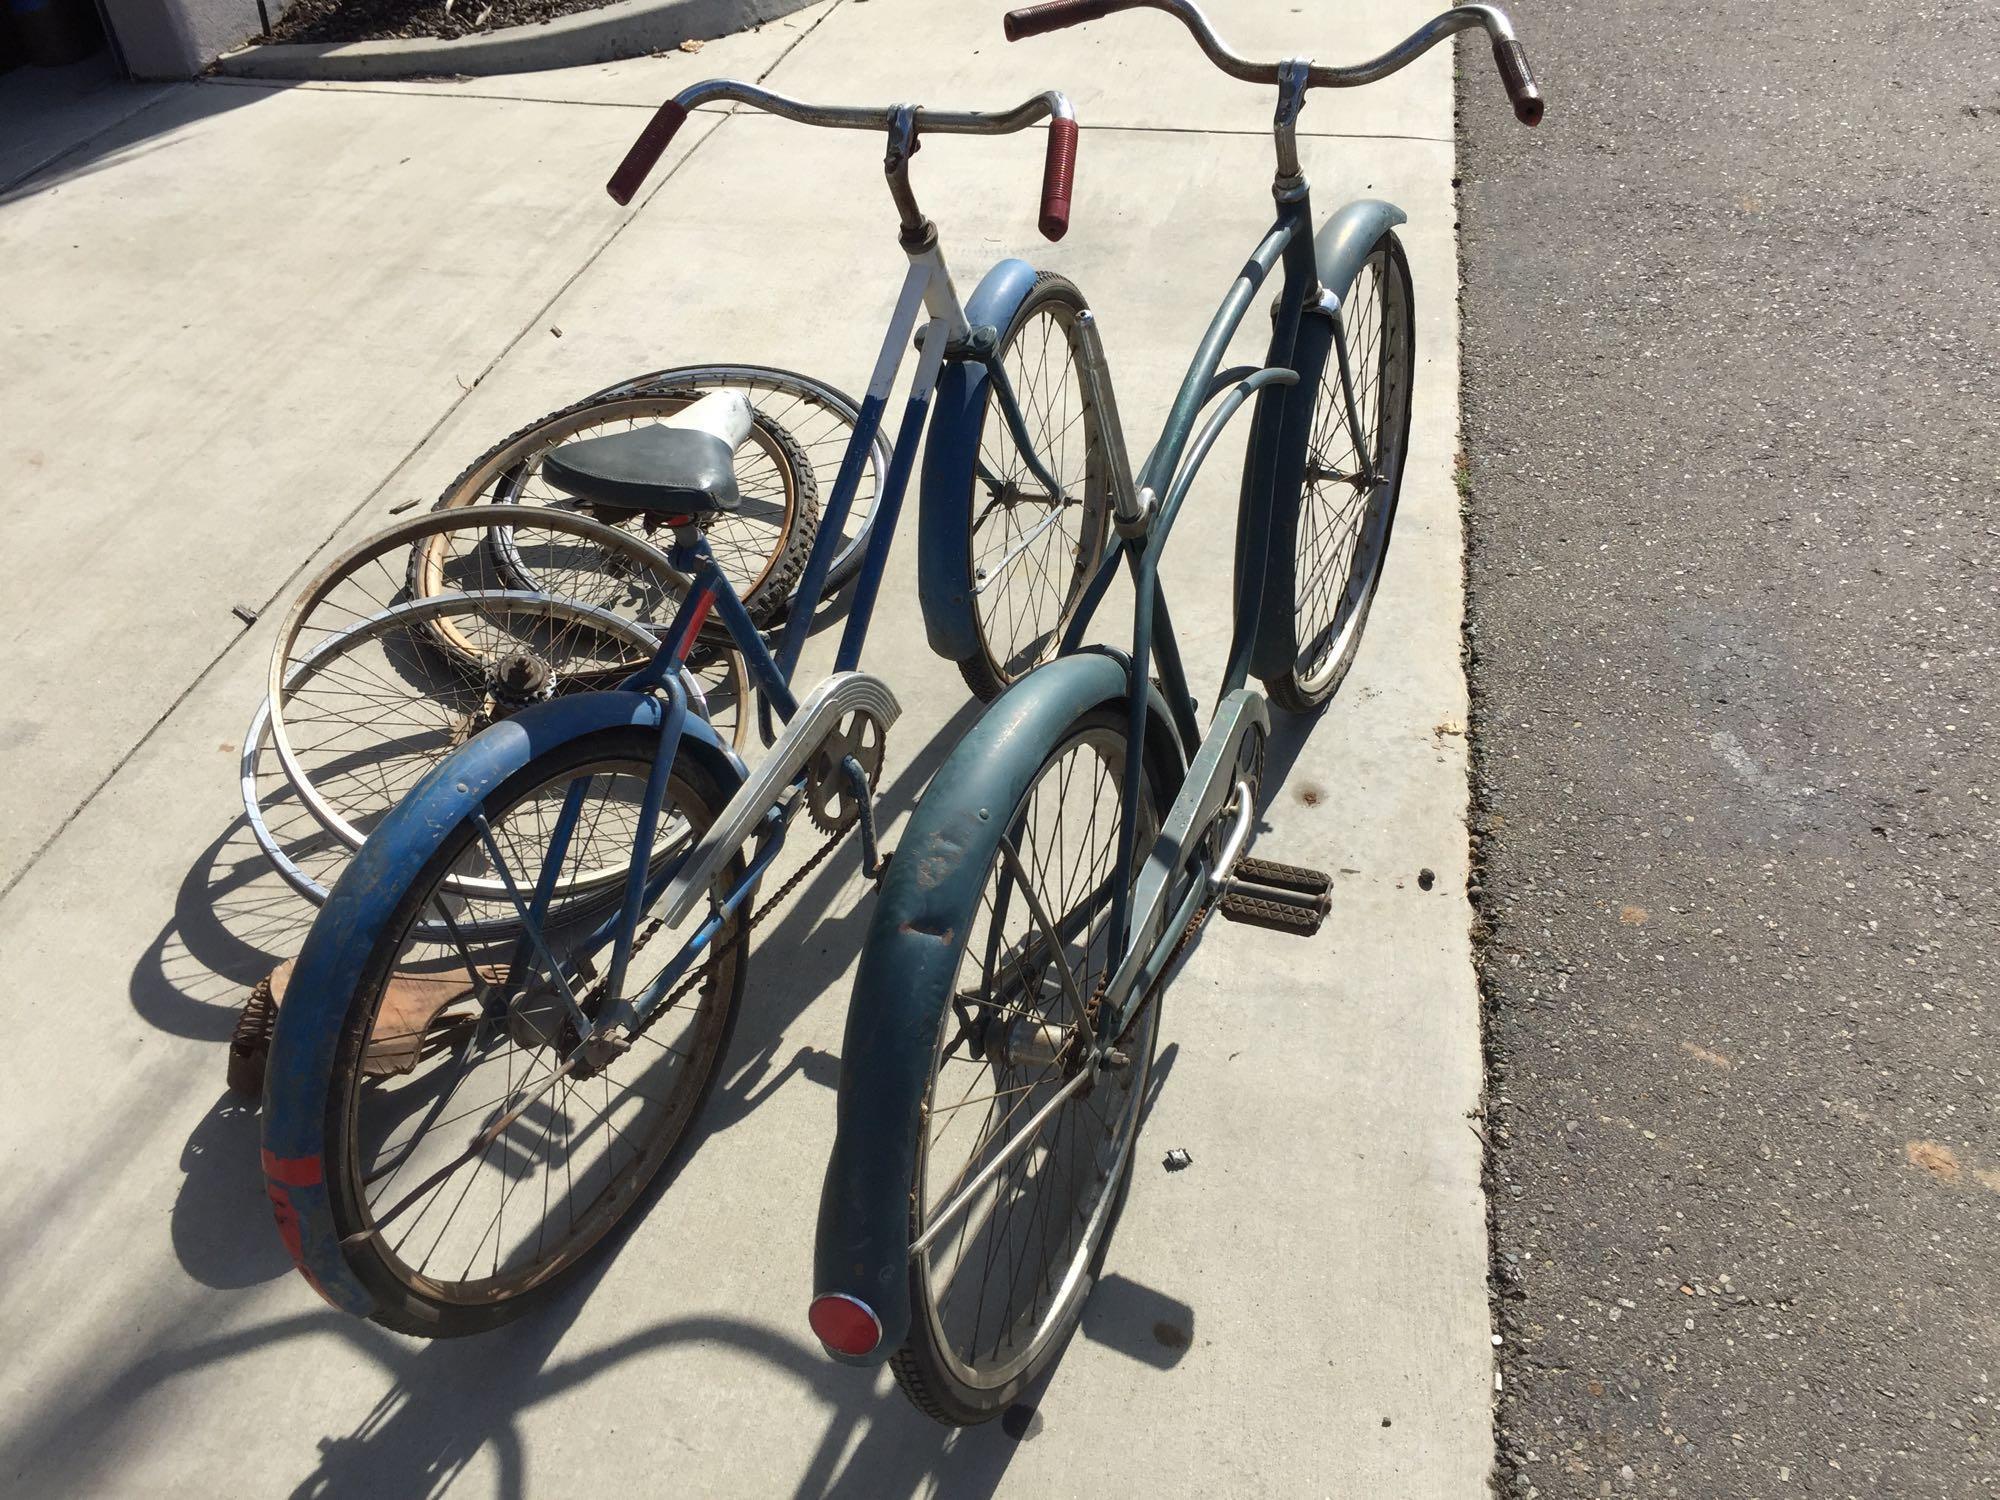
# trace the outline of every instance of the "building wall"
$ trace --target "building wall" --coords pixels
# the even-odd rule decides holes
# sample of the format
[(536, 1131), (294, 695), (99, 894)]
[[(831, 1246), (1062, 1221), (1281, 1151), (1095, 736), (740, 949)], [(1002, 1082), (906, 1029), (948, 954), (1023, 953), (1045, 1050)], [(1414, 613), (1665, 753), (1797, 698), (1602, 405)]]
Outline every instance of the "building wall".
[[(255, 0), (100, 0), (130, 72), (138, 78), (177, 79), (197, 76), (220, 54), (260, 33), (262, 25)], [(281, 0), (265, 0), (274, 22), (285, 7)]]

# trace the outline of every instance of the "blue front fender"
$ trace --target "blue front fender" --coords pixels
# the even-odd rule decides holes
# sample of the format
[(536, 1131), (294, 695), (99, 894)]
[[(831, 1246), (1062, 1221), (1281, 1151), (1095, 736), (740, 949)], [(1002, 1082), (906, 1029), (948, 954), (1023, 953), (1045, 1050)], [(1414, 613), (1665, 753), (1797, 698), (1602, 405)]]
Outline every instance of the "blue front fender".
[[(912, 815), (887, 874), (865, 942), (846, 1024), (835, 1139), (823, 1186), (815, 1249), (815, 1295), (846, 1294), (873, 1310), (884, 1334), (870, 1358), (833, 1357), (852, 1363), (878, 1363), (902, 1345), (911, 1321), (909, 1286), (910, 1196), (921, 1130), (921, 1108), (941, 1023), (970, 919), (975, 914), (1005, 820), (1021, 800), (1054, 745), (1079, 716), (1098, 706), (1125, 699), (1128, 667), (1117, 654), (1093, 649), (1058, 659), (1031, 672), (993, 704), (953, 750)], [(1147, 752), (1168, 788), (1176, 788), (1185, 759), (1164, 701), (1151, 685)]]
[[(941, 656), (956, 663), (971, 659), (982, 649), (973, 605), (970, 548), (975, 469), (990, 377), (985, 364), (969, 359), (948, 361), (938, 382), (922, 466), (918, 536), (919, 593), (929, 644)], [(985, 274), (965, 308), (972, 327), (990, 326), (1003, 335), (1036, 282), (1036, 268), (1017, 258), (1001, 261)]]
[[(267, 1188), (282, 1235), (297, 1267), (328, 1302), (346, 1311), (366, 1316), (374, 1300), (348, 1267), (336, 1235), (323, 1159), (329, 1089), (340, 1035), (363, 971), (413, 881), (487, 794), (536, 758), (588, 733), (631, 726), (659, 729), (664, 708), (662, 699), (628, 690), (579, 694), (536, 705), (487, 729), (432, 768), (370, 834), (327, 897), (298, 956), (277, 1020), (265, 1073), (262, 1156)], [(689, 714), (680, 745), (713, 770), (726, 795), (743, 778), (740, 764), (721, 744), (710, 724)]]

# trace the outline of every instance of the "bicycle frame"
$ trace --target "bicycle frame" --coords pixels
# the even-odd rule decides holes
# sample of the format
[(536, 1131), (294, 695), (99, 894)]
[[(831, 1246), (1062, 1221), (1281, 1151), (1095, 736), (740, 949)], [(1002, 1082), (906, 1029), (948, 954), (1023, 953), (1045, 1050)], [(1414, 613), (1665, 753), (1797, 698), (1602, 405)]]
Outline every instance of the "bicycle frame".
[[(1157, 441), (1127, 491), (1117, 492), (1118, 534), (1087, 587), (1062, 641), (1063, 654), (1079, 648), (1122, 560), (1131, 575), (1134, 595), (1132, 646), (1127, 662), (1128, 746), (1147, 744), (1148, 679), (1159, 681), (1180, 745), (1194, 747), (1185, 772), (1198, 793), (1192, 805), (1184, 794), (1136, 880), (1144, 757), (1129, 753), (1123, 770), (1117, 859), (1110, 885), (1110, 930), (1120, 959), (1104, 997), (1099, 1037), (1121, 1036), (1188, 925), (1245, 842), (1241, 830), (1224, 859), (1192, 860), (1193, 874), (1170, 917), (1166, 910), (1170, 889), (1189, 864), (1189, 844), (1212, 825), (1232, 791), (1248, 792), (1235, 778), (1236, 752), (1245, 734), (1269, 730), (1263, 695), (1246, 687), (1260, 635), (1275, 506), (1303, 470), (1315, 393), (1297, 390), (1296, 352), (1304, 318), (1328, 318), (1347, 424), (1357, 452), (1366, 452), (1338, 296), (1324, 282), (1344, 290), (1347, 274), (1338, 262), (1376, 234), (1330, 233), (1335, 254), (1323, 257), (1314, 237), (1309, 184), (1298, 167), (1290, 131), (1310, 75), (1304, 62), (1279, 64), (1277, 215), (1220, 303), (1190, 363)], [(1231, 640), (1215, 712), (1205, 732), (1199, 723), (1158, 569), (1164, 547), (1196, 476), (1224, 427), (1254, 397), (1253, 426), (1245, 460), (1238, 514)], [(1227, 347), (1274, 270), (1282, 277), (1264, 366), (1219, 368)], [(1331, 233), (1350, 220), (1378, 231), (1405, 217), (1390, 205), (1364, 200), (1345, 207), (1327, 227)], [(1087, 378), (1102, 380), (1100, 400), (1109, 401), (1108, 375), (1100, 355), (1083, 360)]]
[[(1242, 539), (1268, 537), (1286, 445), (1287, 390), (1298, 378), (1292, 367), (1301, 320), (1320, 297), (1309, 192), (1302, 180), (1295, 194), (1280, 198), (1277, 215), (1216, 310), (1189, 366), (1155, 445), (1139, 471), (1118, 535), (1093, 576), (1064, 637), (1063, 652), (1078, 648), (1122, 562), (1131, 574), (1134, 594), (1132, 645), (1128, 662), (1129, 746), (1144, 745), (1151, 701), (1143, 685), (1156, 674), (1183, 746), (1205, 745), (1158, 570), (1160, 557), (1195, 478), (1226, 423), (1255, 396), (1253, 437), (1245, 460), (1230, 647), (1219, 700), (1225, 705), (1245, 687), (1263, 603), (1266, 552)], [(1205, 865), (1181, 903), (1181, 920), (1162, 923), (1158, 891), (1134, 921), (1135, 881), (1144, 758), (1127, 754), (1121, 798), (1118, 852), (1110, 899), (1114, 949), (1124, 955), (1102, 1003), (1107, 1018), (1099, 1034), (1117, 1037), (1208, 889)], [(1221, 370), (1221, 359), (1250, 307), (1274, 270), (1282, 269), (1282, 280), (1264, 367)], [(1196, 422), (1217, 397), (1223, 398), (1197, 435)], [(1224, 776), (1235, 766), (1233, 757), (1211, 769), (1211, 776)], [(1316, 314), (1338, 319), (1338, 308), (1313, 307)], [(1256, 435), (1276, 430), (1278, 440), (1259, 442)], [(1150, 946), (1134, 941), (1155, 933)]]
[[(566, 793), (531, 900), (514, 900), (523, 929), (515, 964), (533, 954), (549, 965), (581, 1037), (616, 1027), (638, 1028), (742, 905), (781, 850), (798, 804), (785, 795), (793, 776), (758, 810), (746, 837), (707, 840), (652, 875), (647, 873), (670, 770), (687, 721), (691, 680), (681, 670), (700, 630), (713, 613), (744, 658), (767, 730), (771, 714), (790, 726), (801, 708), (792, 683), (860, 482), (914, 338), (919, 350), (835, 660), (834, 674), (857, 673), (905, 496), (942, 374), (948, 362), (982, 364), (1012, 438), (1031, 473), (1055, 495), (1064, 491), (1037, 450), (990, 330), (971, 328), (932, 224), (915, 211), (905, 175), (919, 116), (910, 106), (889, 113), (890, 148), (885, 168), (904, 220), (902, 243), (909, 263), (808, 561), (776, 649), (762, 636), (692, 522), (679, 520), (667, 559), (692, 581), (651, 662), (620, 685), (622, 691), (663, 692), (670, 699), (643, 799), (622, 904), (583, 939), (566, 947), (571, 967), (612, 945), (606, 993), (614, 998), (596, 1018), (586, 1018), (540, 934), (587, 788), (580, 780)], [(622, 987), (640, 919), (680, 885), (666, 915), (671, 922), (685, 918), (723, 865), (750, 836), (759, 839), (747, 869), (640, 995), (626, 998)]]

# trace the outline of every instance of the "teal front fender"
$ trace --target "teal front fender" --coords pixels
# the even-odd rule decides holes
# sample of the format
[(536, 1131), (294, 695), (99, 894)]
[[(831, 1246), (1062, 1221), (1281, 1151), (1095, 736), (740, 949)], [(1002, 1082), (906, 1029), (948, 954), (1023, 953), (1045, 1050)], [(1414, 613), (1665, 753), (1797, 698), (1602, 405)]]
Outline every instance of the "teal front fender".
[(1332, 214), (1314, 237), (1314, 255), (1321, 288), (1336, 304), (1344, 299), (1366, 257), (1384, 232), (1407, 221), (1407, 216), (1397, 205), (1381, 200), (1364, 199), (1347, 203)]

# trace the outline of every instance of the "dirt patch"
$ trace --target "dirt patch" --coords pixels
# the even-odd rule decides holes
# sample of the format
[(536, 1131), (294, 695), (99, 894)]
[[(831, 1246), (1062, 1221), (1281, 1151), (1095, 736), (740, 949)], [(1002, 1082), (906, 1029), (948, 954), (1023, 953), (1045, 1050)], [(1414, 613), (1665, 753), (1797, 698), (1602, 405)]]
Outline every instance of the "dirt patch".
[(1955, 1154), (1947, 1147), (1934, 1141), (1910, 1141), (1906, 1146), (1906, 1155), (1911, 1164), (1922, 1169), (1947, 1182), (1955, 1182), (1959, 1177), (1961, 1169)]
[(545, 23), (563, 16), (597, 9), (613, 0), (454, 0), (448, 5), (442, 0), (298, 0), (274, 27), (270, 41), (289, 43), (337, 43), (381, 39), (430, 37), (450, 39), (483, 34), (507, 27)]

